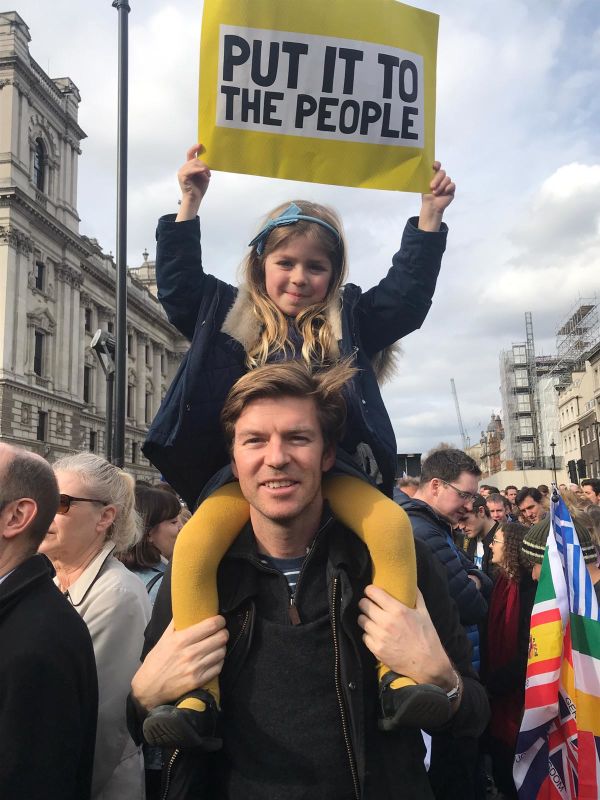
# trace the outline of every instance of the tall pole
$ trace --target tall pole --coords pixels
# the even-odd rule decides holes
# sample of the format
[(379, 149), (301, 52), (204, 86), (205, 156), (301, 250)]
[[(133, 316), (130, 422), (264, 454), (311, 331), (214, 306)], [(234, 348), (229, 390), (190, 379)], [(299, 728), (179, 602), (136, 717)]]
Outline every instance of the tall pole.
[(556, 464), (555, 449), (557, 445), (554, 441), (553, 437), (550, 443), (551, 453), (552, 467), (553, 473), (554, 483), (557, 484), (557, 477)]
[(128, 0), (113, 0), (112, 6), (118, 10), (118, 129), (117, 152), (117, 194), (116, 267), (117, 271), (116, 300), (117, 313), (116, 318), (115, 387), (114, 442), (112, 462), (119, 467), (124, 468), (126, 392), (127, 385), (126, 360), (127, 278), (127, 263), (126, 259), (127, 241), (127, 154), (128, 132), (128, 16), (130, 9)]

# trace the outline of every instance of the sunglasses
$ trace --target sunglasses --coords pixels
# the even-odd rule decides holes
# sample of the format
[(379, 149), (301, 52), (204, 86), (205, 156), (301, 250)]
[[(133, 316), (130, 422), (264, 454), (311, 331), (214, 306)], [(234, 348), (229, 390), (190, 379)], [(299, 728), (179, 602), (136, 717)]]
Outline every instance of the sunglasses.
[(68, 513), (73, 502), (89, 502), (104, 505), (108, 505), (106, 502), (96, 499), (76, 497), (61, 493), (59, 496), (59, 505), (57, 510), (57, 514), (64, 515)]

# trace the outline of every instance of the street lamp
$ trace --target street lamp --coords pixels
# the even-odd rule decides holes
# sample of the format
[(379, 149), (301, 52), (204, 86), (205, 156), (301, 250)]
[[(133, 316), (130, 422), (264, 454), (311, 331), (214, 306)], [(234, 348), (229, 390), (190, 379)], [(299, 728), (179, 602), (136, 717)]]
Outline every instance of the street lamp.
[(556, 460), (555, 453), (556, 444), (553, 437), (552, 438), (549, 444), (551, 451), (552, 467), (554, 479), (554, 483), (557, 484)]
[(115, 357), (116, 377), (116, 406), (114, 442), (114, 462), (119, 468), (124, 468), (125, 423), (127, 379), (126, 345), (127, 281), (126, 249), (127, 243), (127, 187), (128, 101), (128, 16), (130, 9), (128, 0), (113, 0), (112, 5), (118, 12), (118, 125), (117, 148), (117, 190), (116, 269), (117, 273), (116, 292), (116, 353)]
[(99, 328), (94, 335), (90, 346), (96, 355), (104, 372), (106, 379), (106, 421), (105, 444), (105, 455), (108, 462), (112, 460), (113, 405), (115, 370), (115, 358), (116, 344), (115, 339), (111, 334)]

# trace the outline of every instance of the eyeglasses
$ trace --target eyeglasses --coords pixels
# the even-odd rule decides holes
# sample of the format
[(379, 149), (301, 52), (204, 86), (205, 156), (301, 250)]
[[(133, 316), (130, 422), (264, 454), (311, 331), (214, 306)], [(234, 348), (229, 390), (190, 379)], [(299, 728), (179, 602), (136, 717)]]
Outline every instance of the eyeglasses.
[(504, 542), (504, 540), (497, 539), (496, 537), (493, 537), (491, 541), (491, 544), (503, 544)]
[(61, 493), (59, 496), (59, 505), (57, 510), (57, 514), (64, 515), (68, 513), (73, 502), (88, 502), (97, 503), (103, 505), (107, 505), (106, 502), (96, 499), (76, 497)]
[(439, 479), (443, 484), (452, 488), (463, 501), (468, 502), (472, 502), (476, 499), (477, 495), (469, 493), (459, 489), (452, 484), (442, 479)]

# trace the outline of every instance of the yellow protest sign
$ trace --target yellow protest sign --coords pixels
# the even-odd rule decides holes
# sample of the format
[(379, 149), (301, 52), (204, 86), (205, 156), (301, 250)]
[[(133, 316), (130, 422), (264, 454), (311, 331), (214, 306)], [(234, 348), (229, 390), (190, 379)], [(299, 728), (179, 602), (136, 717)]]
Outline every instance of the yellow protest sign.
[(204, 0), (201, 43), (199, 113), (199, 140), (206, 146), (206, 160), (212, 169), (331, 184), (418, 192), (428, 190), (434, 156), (436, 63), (438, 16), (391, 0), (216, 0)]

